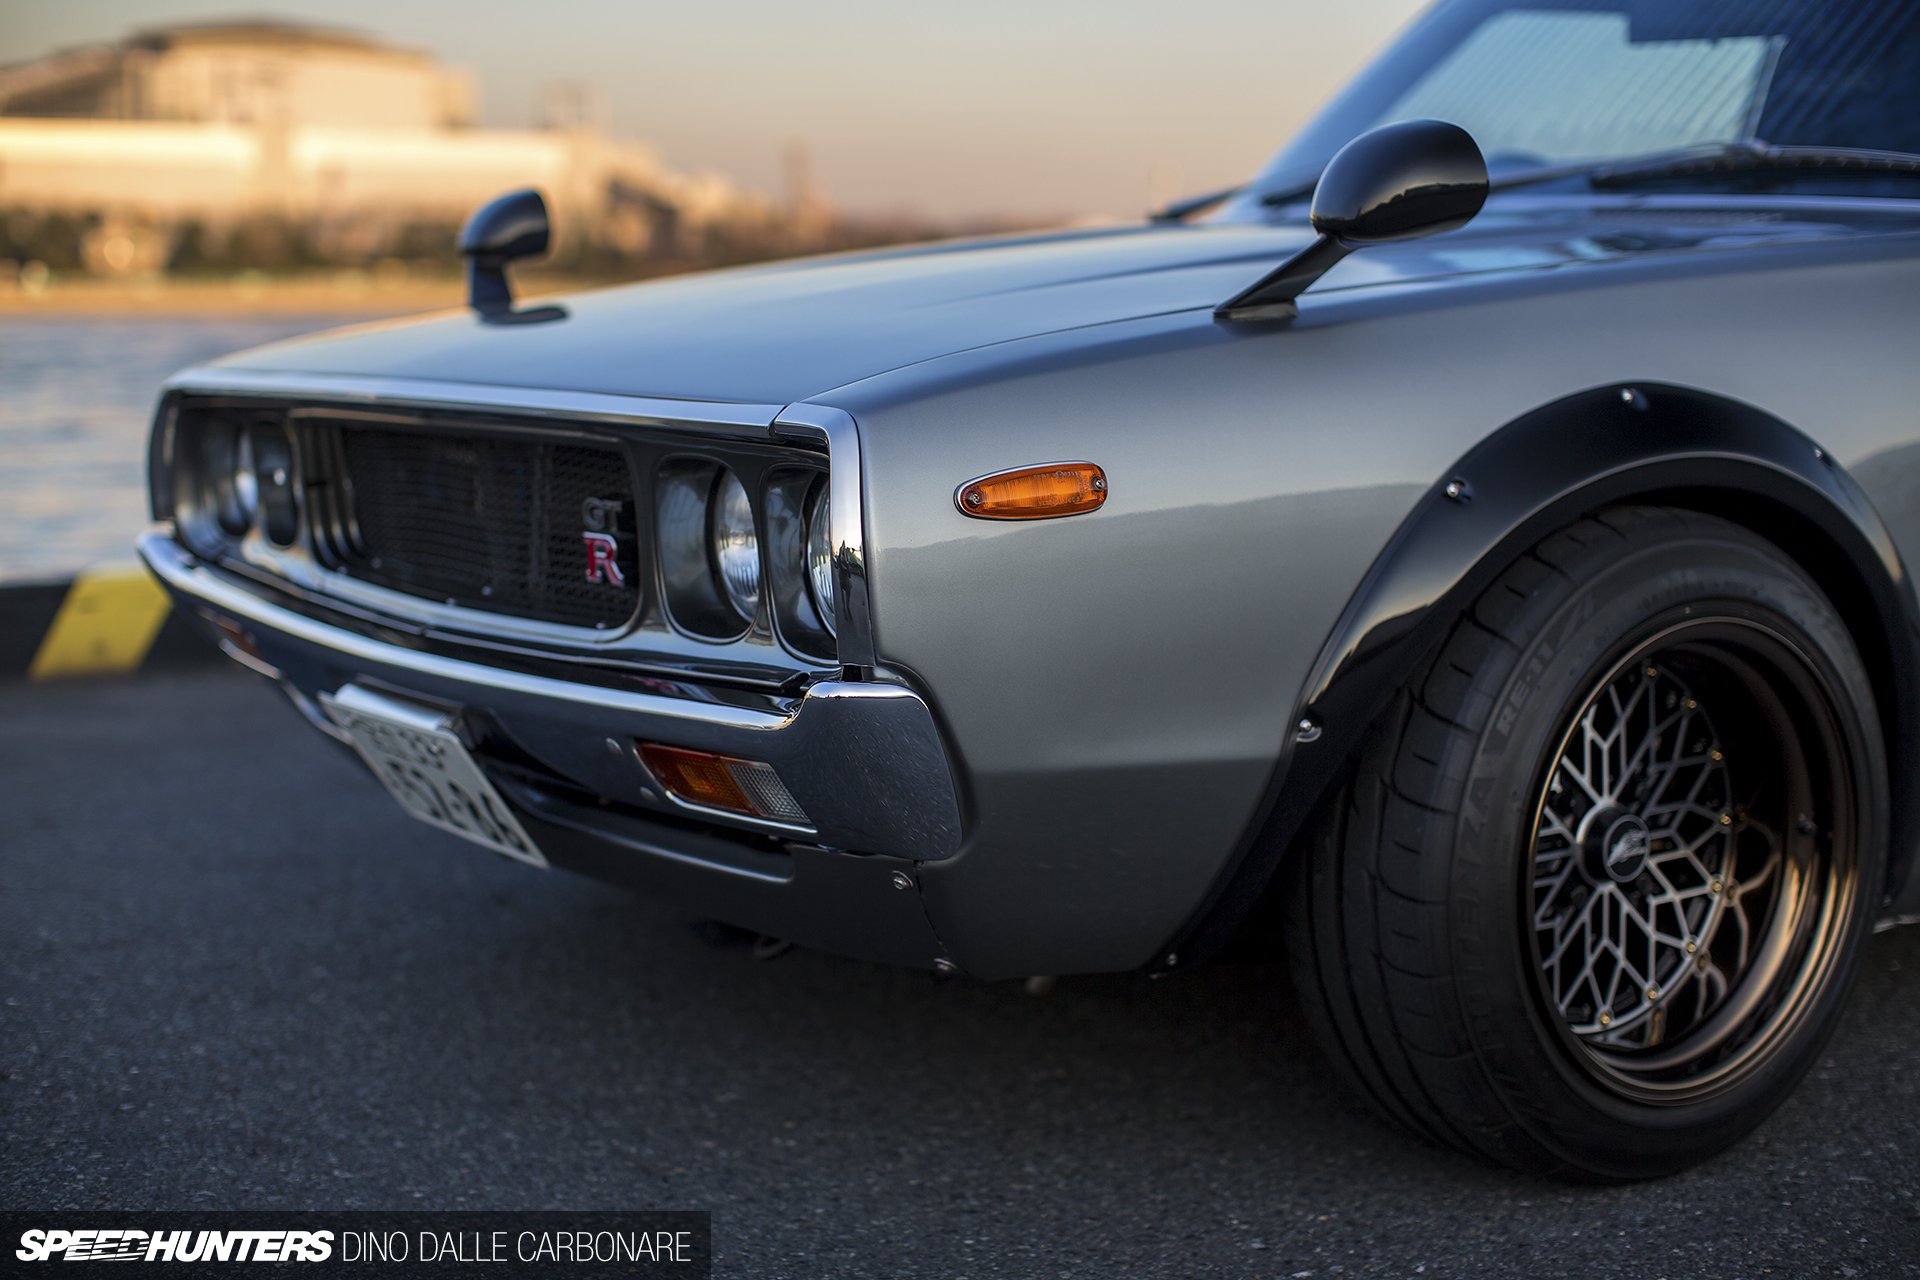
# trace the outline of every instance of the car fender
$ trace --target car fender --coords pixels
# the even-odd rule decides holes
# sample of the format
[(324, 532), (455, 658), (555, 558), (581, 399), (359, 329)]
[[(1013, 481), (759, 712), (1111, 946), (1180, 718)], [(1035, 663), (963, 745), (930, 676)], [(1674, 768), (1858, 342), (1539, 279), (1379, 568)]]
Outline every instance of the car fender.
[(1329, 635), (1298, 699), (1293, 740), (1282, 750), (1266, 802), (1208, 904), (1163, 954), (1159, 967), (1189, 962), (1222, 946), (1258, 903), (1325, 795), (1340, 782), (1369, 728), (1441, 640), (1450, 624), (1509, 563), (1544, 536), (1594, 510), (1627, 503), (1677, 506), (1716, 514), (1753, 527), (1799, 561), (1831, 596), (1852, 630), (1871, 674), (1893, 771), (1890, 864), (1885, 919), (1920, 912), (1920, 877), (1909, 876), (1920, 834), (1920, 788), (1911, 785), (1920, 717), (1920, 607), (1893, 538), (1861, 488), (1822, 446), (1801, 430), (1749, 404), (1672, 384), (1623, 382), (1585, 390), (1533, 410), (1492, 432), (1435, 480), (1367, 572)]

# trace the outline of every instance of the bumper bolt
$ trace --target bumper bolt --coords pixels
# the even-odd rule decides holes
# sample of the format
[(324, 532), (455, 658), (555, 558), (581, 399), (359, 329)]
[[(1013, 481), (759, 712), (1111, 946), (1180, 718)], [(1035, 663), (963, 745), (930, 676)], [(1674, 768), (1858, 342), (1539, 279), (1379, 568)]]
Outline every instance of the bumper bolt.
[(900, 871), (894, 871), (891, 876), (892, 887), (897, 890), (907, 890), (912, 888), (914, 883), (911, 877)]

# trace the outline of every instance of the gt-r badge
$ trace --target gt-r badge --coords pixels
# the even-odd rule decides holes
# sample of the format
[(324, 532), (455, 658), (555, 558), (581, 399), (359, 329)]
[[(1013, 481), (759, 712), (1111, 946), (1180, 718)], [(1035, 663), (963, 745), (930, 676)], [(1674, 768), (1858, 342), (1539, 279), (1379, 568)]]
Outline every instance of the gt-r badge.
[(591, 497), (582, 503), (582, 538), (586, 561), (585, 580), (591, 583), (609, 583), (615, 586), (625, 586), (624, 573), (618, 563), (619, 546), (618, 535), (628, 523), (625, 519), (627, 505), (623, 500)]

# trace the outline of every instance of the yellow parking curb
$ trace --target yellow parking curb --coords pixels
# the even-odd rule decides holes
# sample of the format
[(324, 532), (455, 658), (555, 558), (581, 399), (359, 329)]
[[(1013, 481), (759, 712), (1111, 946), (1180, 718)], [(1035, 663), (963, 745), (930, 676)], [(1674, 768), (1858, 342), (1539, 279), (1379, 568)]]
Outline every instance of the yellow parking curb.
[(36, 652), (27, 672), (30, 680), (43, 680), (71, 676), (124, 673), (140, 668), (171, 609), (167, 595), (146, 570), (136, 564), (102, 566), (83, 572), (73, 581)]

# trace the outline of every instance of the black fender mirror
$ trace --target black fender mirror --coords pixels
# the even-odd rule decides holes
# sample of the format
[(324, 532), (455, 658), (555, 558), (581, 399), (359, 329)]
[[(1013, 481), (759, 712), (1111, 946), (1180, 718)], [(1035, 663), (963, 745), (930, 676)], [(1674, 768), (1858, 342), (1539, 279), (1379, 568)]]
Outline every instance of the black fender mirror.
[(545, 201), (538, 191), (530, 188), (507, 193), (481, 207), (469, 219), (459, 234), (458, 250), (467, 260), (469, 306), (483, 317), (493, 318), (513, 315), (513, 296), (504, 270), (511, 261), (546, 254), (550, 243), (550, 223)]
[(1314, 190), (1309, 216), (1318, 238), (1259, 281), (1216, 308), (1216, 317), (1233, 320), (1285, 319), (1297, 314), (1296, 297), (1354, 249), (1367, 245), (1429, 236), (1463, 227), (1480, 211), (1488, 194), (1489, 180), (1484, 158), (1470, 134), (1454, 124), (1432, 120), (1414, 120), (1378, 127), (1350, 141), (1329, 161)]

